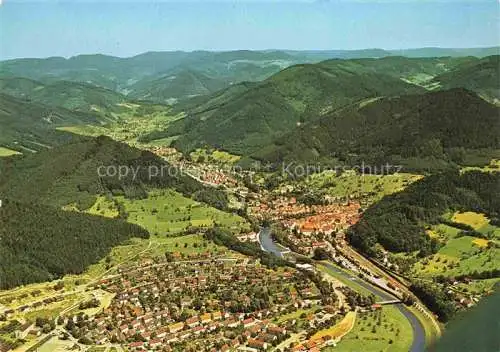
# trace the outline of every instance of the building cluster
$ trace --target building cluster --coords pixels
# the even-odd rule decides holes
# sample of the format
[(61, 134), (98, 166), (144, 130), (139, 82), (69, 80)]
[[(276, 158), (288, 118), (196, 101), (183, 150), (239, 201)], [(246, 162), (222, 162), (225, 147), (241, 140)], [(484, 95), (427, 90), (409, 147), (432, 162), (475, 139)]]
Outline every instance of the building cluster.
[[(200, 351), (222, 351), (243, 347), (264, 350), (286, 338), (286, 328), (269, 320), (286, 312), (319, 302), (319, 292), (316, 286), (299, 272), (289, 268), (283, 268), (273, 271), (254, 263), (244, 263), (234, 260), (215, 259), (210, 261), (165, 262), (147, 267), (141, 266), (100, 282), (97, 287), (116, 294), (111, 305), (95, 316), (80, 324), (84, 326), (82, 336), (97, 344), (116, 343), (127, 345), (131, 351), (154, 350), (168, 351), (175, 347), (195, 347)], [(66, 319), (77, 320), (73, 317)]]

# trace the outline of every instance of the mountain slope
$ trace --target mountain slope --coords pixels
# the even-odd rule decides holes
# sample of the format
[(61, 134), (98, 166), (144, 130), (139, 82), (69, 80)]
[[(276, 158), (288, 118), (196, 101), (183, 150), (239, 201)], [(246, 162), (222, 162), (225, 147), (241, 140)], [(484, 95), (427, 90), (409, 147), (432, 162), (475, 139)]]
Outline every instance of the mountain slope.
[(199, 95), (204, 95), (212, 93), (229, 85), (228, 79), (210, 77), (202, 73), (192, 70), (182, 70), (177, 72), (174, 71), (164, 76), (160, 77), (147, 78), (140, 81), (130, 87), (130, 91), (128, 97), (141, 100), (149, 100), (167, 103), (172, 103)]
[(0, 289), (7, 289), (17, 286), (35, 282), (49, 281), (67, 274), (75, 274), (82, 273), (87, 266), (97, 262), (107, 254), (111, 248), (132, 237), (148, 238), (147, 231), (136, 225), (130, 224), (118, 219), (112, 219), (74, 212), (68, 212), (57, 209), (49, 205), (43, 205), (19, 202), (4, 198), (0, 212)]
[[(307, 57), (298, 54), (290, 55), (281, 51), (241, 51), (217, 52), (200, 51), (188, 52), (149, 52), (127, 58), (121, 58), (103, 55), (81, 55), (69, 58), (55, 57), (44, 59), (23, 59), (9, 60), (0, 62), (0, 77), (22, 77), (40, 81), (45, 84), (60, 81), (68, 81), (93, 84), (142, 99), (146, 97), (151, 100), (164, 103), (168, 98), (180, 99), (206, 92), (192, 81), (205, 81), (205, 88), (211, 93), (235, 83), (248, 80), (260, 80), (266, 78), (284, 68), (294, 64), (308, 61)], [(183, 76), (195, 74), (200, 77), (182, 77), (173, 87), (168, 78), (175, 75)], [(158, 81), (159, 76), (167, 79)], [(164, 83), (166, 92), (161, 90)]]
[(284, 70), (259, 84), (243, 89), (226, 90), (222, 100), (220, 94), (216, 94), (210, 99), (200, 102), (198, 107), (188, 107), (187, 117), (172, 125), (166, 133), (171, 135), (184, 133), (174, 144), (182, 150), (189, 150), (206, 144), (229, 150), (234, 153), (245, 154), (254, 152), (270, 141), (292, 130), (299, 125), (366, 99), (403, 94), (424, 93), (426, 89), (410, 82), (420, 79), (419, 75), (423, 75), (428, 79), (444, 72), (462, 63), (477, 60), (473, 58), (446, 58), (412, 59), (401, 57), (387, 57), (380, 59), (329, 60), (313, 65), (295, 65)]
[[(44, 84), (63, 80), (90, 84), (103, 87), (139, 98), (147, 97), (154, 101), (163, 103), (170, 98), (181, 100), (188, 96), (199, 94), (199, 88), (196, 84), (192, 90), (192, 82), (186, 81), (187, 85), (181, 88), (178, 96), (173, 89), (166, 94), (161, 92), (158, 82), (154, 81), (160, 77), (169, 77), (183, 71), (195, 71), (217, 82), (217, 90), (221, 84), (224, 88), (243, 81), (260, 81), (267, 78), (285, 68), (299, 63), (314, 63), (324, 60), (336, 58), (346, 59), (363, 58), (378, 58), (399, 55), (422, 57), (453, 56), (482, 56), (498, 54), (498, 48), (454, 49), (425, 48), (416, 50), (398, 51), (388, 51), (380, 49), (313, 51), (251, 51), (245, 50), (222, 52), (197, 51), (189, 52), (149, 52), (127, 58), (122, 58), (103, 55), (81, 55), (69, 58), (55, 57), (43, 59), (19, 59), (0, 62), (0, 77), (23, 77), (43, 82)], [(170, 85), (170, 81), (164, 81), (167, 90)], [(148, 82), (152, 84), (150, 92), (147, 88)]]
[[(7, 288), (27, 283), (50, 280), (69, 273), (80, 273), (90, 265), (103, 258), (111, 248), (132, 237), (147, 238), (148, 232), (142, 228), (123, 221), (129, 217), (124, 207), (116, 200), (115, 196), (123, 196), (129, 199), (145, 199), (150, 189), (173, 189), (187, 196), (221, 209), (226, 209), (228, 200), (225, 193), (214, 188), (206, 187), (150, 152), (137, 149), (103, 136), (97, 138), (83, 138), (68, 144), (29, 155), (0, 159), (0, 191), (2, 202), (0, 209), (0, 288)], [(81, 213), (95, 204), (98, 196), (104, 196), (115, 204), (118, 214), (112, 219)]]
[(431, 250), (431, 239), (425, 232), (425, 224), (436, 224), (445, 212), (457, 210), (463, 211), (467, 210), (484, 212), (492, 217), (498, 216), (500, 209), (498, 194), (500, 194), (500, 172), (486, 173), (478, 171), (473, 171), (462, 173), (455, 171), (450, 171), (445, 173), (435, 174), (416, 182), (403, 191), (385, 197), (379, 202), (373, 205), (365, 211), (360, 221), (349, 229), (349, 239), (352, 244), (363, 252), (373, 256), (378, 255), (375, 244), (380, 243), (385, 249), (395, 252), (409, 252), (421, 250), (424, 255), (428, 255)]
[(124, 96), (111, 90), (85, 83), (72, 82), (68, 81), (58, 81), (48, 84), (20, 77), (6, 77), (0, 79), (0, 89), (4, 93), (26, 101), (33, 101), (52, 106), (62, 107), (71, 110), (84, 111), (88, 112), (93, 111), (97, 113), (102, 112), (120, 111), (118, 104), (122, 103), (126, 100)]
[[(0, 165), (2, 172), (0, 176), (0, 193), (4, 196), (23, 202), (35, 202), (60, 207), (68, 205), (74, 205), (81, 209), (86, 209), (95, 203), (96, 196), (100, 194), (123, 194), (130, 198), (147, 196), (146, 186), (170, 187), (188, 195), (203, 188), (198, 182), (189, 177), (184, 175), (157, 156), (149, 152), (140, 150), (115, 141), (108, 137), (101, 136), (97, 138), (82, 138), (78, 141), (28, 156), (4, 160), (0, 160)], [(117, 174), (118, 168), (123, 170), (122, 176)], [(163, 173), (159, 172), (163, 168)]]
[(100, 124), (103, 122), (102, 118), (96, 115), (82, 112), (68, 110), (64, 108), (46, 105), (34, 102), (30, 102), (12, 97), (8, 95), (0, 93), (0, 123), (2, 127), (0, 131), (0, 146), (4, 146), (22, 152), (43, 150), (68, 141), (75, 137), (67, 133), (56, 131), (56, 127), (63, 126), (86, 124)]
[(456, 67), (448, 72), (442, 74), (435, 77), (431, 83), (435, 83), (443, 89), (462, 87), (476, 92), (485, 98), (497, 104), (500, 103), (500, 55), (486, 57), (478, 61), (466, 62)]
[[(363, 162), (369, 165), (382, 165), (387, 162), (401, 164), (412, 167), (412, 158), (429, 158), (435, 160), (462, 162), (467, 150), (485, 148), (500, 149), (500, 132), (499, 109), (466, 89), (454, 89), (417, 95), (384, 98), (366, 102), (335, 112), (303, 126), (275, 141), (252, 155), (256, 159), (269, 162), (276, 162), (282, 160), (292, 160), (304, 162), (323, 161), (336, 161), (353, 165), (359, 165)], [(416, 167), (423, 168), (423, 163)]]

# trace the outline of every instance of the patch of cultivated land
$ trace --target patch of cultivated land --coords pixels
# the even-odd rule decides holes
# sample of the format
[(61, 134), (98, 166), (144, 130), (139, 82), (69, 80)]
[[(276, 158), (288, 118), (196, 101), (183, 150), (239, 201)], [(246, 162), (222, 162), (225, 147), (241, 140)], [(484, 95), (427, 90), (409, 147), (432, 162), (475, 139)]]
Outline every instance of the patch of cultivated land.
[(231, 154), (225, 151), (221, 151), (217, 150), (211, 151), (211, 152), (204, 149), (197, 149), (190, 153), (191, 160), (200, 161), (200, 157), (203, 161), (207, 161), (226, 164), (227, 163), (232, 164), (237, 162), (241, 158), (240, 156)]
[(355, 321), (353, 329), (345, 336), (341, 340), (337, 346), (326, 348), (325, 351), (355, 352), (364, 351), (375, 351), (392, 352), (407, 351), (411, 345), (412, 341), (412, 329), (409, 323), (403, 315), (394, 307), (388, 306), (384, 306), (381, 310), (363, 313), (359, 313)]
[(159, 105), (150, 106), (128, 105), (129, 109), (117, 114), (113, 112), (113, 116), (116, 122), (112, 122), (104, 126), (99, 126), (85, 125), (61, 127), (57, 129), (81, 135), (92, 136), (106, 135), (116, 140), (135, 145), (139, 145), (138, 138), (153, 131), (165, 129), (168, 124), (182, 117), (182, 115), (172, 115), (167, 107)]
[(74, 342), (61, 340), (57, 337), (53, 337), (48, 341), (37, 349), (37, 351), (42, 352), (61, 352), (71, 350), (72, 346), (74, 346)]
[(452, 219), (454, 222), (461, 223), (471, 226), (475, 230), (485, 235), (489, 238), (495, 239), (500, 239), (500, 228), (496, 226), (490, 224), (490, 219), (483, 214), (474, 212), (457, 212), (453, 214)]
[(422, 178), (421, 175), (402, 173), (391, 175), (362, 175), (351, 172), (346, 172), (339, 176), (331, 172), (324, 172), (319, 174), (315, 174), (309, 177), (305, 182), (306, 186), (312, 189), (320, 189), (325, 191), (329, 195), (343, 198), (348, 197), (352, 199), (365, 199), (370, 203), (380, 200), (383, 196), (401, 191), (410, 184)]
[(4, 157), (18, 154), (22, 154), (18, 152), (4, 147), (0, 147), (0, 157)]
[(500, 228), (490, 224), (490, 220), (483, 214), (472, 212), (456, 212), (453, 214), (449, 214), (445, 216), (454, 222), (471, 226), (475, 230), (481, 234), (486, 238), (463, 235), (462, 230), (449, 225), (442, 224), (436, 225), (427, 230), (429, 236), (435, 238), (443, 244), (437, 253), (429, 257), (421, 259), (415, 264), (413, 270), (415, 275), (430, 276), (441, 275), (452, 276), (492, 270), (500, 267)]
[(491, 278), (493, 279), (476, 280), (466, 283), (458, 283), (457, 288), (463, 292), (467, 292), (477, 294), (492, 293), (496, 284), (500, 282), (500, 278)]
[(116, 197), (116, 201), (122, 204), (128, 215), (127, 221), (135, 223), (145, 228), (152, 234), (162, 234), (171, 235), (180, 233), (191, 227), (211, 227), (216, 223), (224, 227), (230, 228), (234, 230), (249, 230), (246, 220), (239, 216), (219, 210), (185, 197), (174, 191), (168, 190), (154, 190), (149, 192), (148, 199), (132, 200), (121, 197)]

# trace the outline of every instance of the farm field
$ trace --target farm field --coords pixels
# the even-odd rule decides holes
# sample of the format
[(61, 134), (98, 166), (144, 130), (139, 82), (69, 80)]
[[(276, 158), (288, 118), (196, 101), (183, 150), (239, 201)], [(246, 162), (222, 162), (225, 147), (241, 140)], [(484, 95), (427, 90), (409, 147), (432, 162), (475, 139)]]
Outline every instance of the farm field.
[(172, 115), (168, 107), (161, 105), (153, 105), (143, 106), (136, 104), (120, 104), (127, 108), (118, 114), (113, 113), (115, 121), (102, 126), (84, 125), (59, 127), (58, 129), (64, 131), (76, 134), (95, 137), (101, 135), (105, 135), (117, 140), (138, 146), (143, 143), (137, 141), (139, 137), (152, 131), (163, 129), (171, 122), (183, 117), (183, 114)]
[(470, 212), (458, 212), (454, 213), (452, 217), (452, 221), (465, 224), (471, 226), (475, 230), (491, 238), (500, 238), (500, 228), (496, 226), (490, 224), (490, 220), (484, 214), (468, 211)]
[(489, 248), (483, 245), (485, 240), (469, 236), (454, 238), (449, 239), (439, 250), (436, 254), (428, 258), (425, 258), (416, 263), (413, 269), (415, 274), (423, 276), (433, 276), (437, 275), (454, 276), (462, 274), (469, 274), (475, 271), (481, 272), (498, 268), (500, 264), (500, 251), (496, 248)]
[(62, 302), (57, 302), (52, 304), (47, 308), (32, 311), (24, 314), (23, 318), (27, 320), (34, 321), (38, 318), (43, 318), (52, 320), (56, 318), (60, 313), (66, 309), (71, 307), (77, 300), (76, 294), (70, 297), (66, 297)]
[(144, 254), (144, 256), (157, 257), (166, 255), (165, 252), (177, 253), (184, 257), (195, 254), (207, 253), (208, 252), (214, 255), (223, 254), (228, 252), (227, 248), (214, 244), (214, 243), (203, 238), (203, 235), (199, 234), (192, 234), (176, 237), (154, 236), (151, 237), (152, 245)]
[(7, 148), (3, 147), (0, 146), (0, 157), (5, 157), (13, 155), (22, 154), (18, 152)]
[(128, 221), (144, 227), (152, 234), (174, 235), (182, 232), (191, 227), (210, 227), (216, 223), (224, 227), (239, 231), (244, 231), (249, 230), (249, 226), (244, 219), (239, 216), (221, 211), (185, 197), (174, 191), (170, 190), (151, 190), (147, 199), (137, 200), (130, 200), (123, 197), (115, 197), (117, 202), (123, 204), (124, 209), (128, 214)]
[(341, 340), (336, 347), (329, 347), (324, 350), (331, 352), (335, 351), (346, 352), (375, 351), (392, 352), (407, 351), (412, 343), (412, 329), (409, 323), (395, 307), (388, 306), (384, 306), (381, 310), (372, 312), (359, 313), (354, 323), (353, 329), (345, 336)]
[(324, 172), (319, 174), (315, 174), (309, 177), (305, 182), (307, 186), (313, 189), (320, 189), (325, 191), (327, 195), (344, 198), (347, 197), (358, 199), (364, 199), (370, 204), (380, 199), (384, 196), (390, 194), (400, 191), (410, 184), (422, 178), (422, 175), (409, 174), (403, 173), (391, 175), (360, 175), (353, 172), (346, 172), (342, 175), (338, 176), (331, 172)]
[(432, 238), (437, 238), (443, 240), (447, 240), (456, 237), (456, 236), (461, 230), (457, 228), (444, 224), (440, 224), (433, 226), (431, 229), (427, 230), (427, 234)]
[(231, 154), (225, 151), (221, 151), (217, 150), (211, 151), (211, 152), (204, 149), (198, 149), (190, 153), (191, 160), (200, 161), (201, 157), (203, 161), (208, 161), (217, 163), (228, 164), (233, 164), (240, 160), (241, 156)]
[(490, 220), (482, 213), (470, 212), (458, 212), (446, 214), (442, 217), (453, 222), (471, 226), (476, 231), (486, 238), (463, 235), (461, 229), (445, 224), (434, 225), (426, 231), (431, 238), (435, 238), (443, 244), (437, 253), (430, 257), (421, 259), (414, 265), (413, 274), (421, 276), (433, 276), (438, 275), (453, 276), (497, 269), (500, 265), (500, 251), (498, 247), (500, 240), (500, 228), (490, 224)]
[(494, 286), (500, 282), (500, 278), (491, 278), (493, 279), (476, 280), (466, 283), (461, 283), (457, 285), (458, 289), (462, 290), (464, 292), (468, 292), (476, 294), (490, 293), (493, 292)]
[(42, 352), (62, 352), (70, 350), (74, 343), (70, 341), (67, 341), (61, 340), (57, 337), (53, 337), (37, 349), (37, 351)]

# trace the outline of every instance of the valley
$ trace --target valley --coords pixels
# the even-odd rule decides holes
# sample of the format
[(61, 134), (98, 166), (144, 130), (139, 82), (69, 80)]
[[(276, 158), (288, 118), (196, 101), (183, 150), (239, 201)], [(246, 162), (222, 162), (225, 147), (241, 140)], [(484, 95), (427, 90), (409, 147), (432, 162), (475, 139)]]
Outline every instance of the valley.
[(485, 49), (486, 54), (473, 57), (454, 52), (449, 56), (397, 56), (400, 52), (368, 51), (325, 52), (249, 51), (219, 52), (152, 52), (128, 58), (100, 55), (0, 61), (0, 292), (0, 351), (262, 351), (423, 351), (434, 346), (457, 316), (476, 307), (498, 290), (500, 266), (499, 188), (500, 126), (497, 83), (499, 56)]

